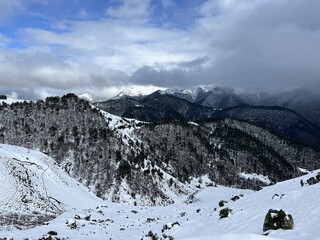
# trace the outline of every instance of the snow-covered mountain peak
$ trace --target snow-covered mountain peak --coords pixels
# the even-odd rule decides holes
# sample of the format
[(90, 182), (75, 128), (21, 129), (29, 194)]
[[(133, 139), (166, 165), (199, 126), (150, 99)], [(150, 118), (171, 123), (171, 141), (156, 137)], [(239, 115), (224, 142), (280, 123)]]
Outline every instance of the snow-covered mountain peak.
[(137, 97), (137, 98), (145, 96), (159, 90), (164, 90), (165, 88), (158, 87), (152, 86), (132, 86), (122, 90), (119, 94), (112, 98), (113, 99), (119, 99), (127, 97)]
[(207, 86), (200, 86), (191, 88), (181, 89), (167, 89), (158, 91), (159, 93), (164, 94), (174, 95), (174, 96), (192, 101), (194, 101), (199, 98), (201, 98), (201, 96), (209, 92), (211, 92), (214, 94), (222, 94), (232, 92), (232, 90), (230, 89), (225, 88), (216, 86), (217, 85), (209, 85)]

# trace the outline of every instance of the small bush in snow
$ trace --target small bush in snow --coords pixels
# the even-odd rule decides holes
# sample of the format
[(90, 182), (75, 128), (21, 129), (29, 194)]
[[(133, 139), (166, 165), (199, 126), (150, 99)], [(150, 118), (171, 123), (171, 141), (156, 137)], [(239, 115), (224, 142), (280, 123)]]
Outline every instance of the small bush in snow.
[(154, 233), (150, 230), (146, 236), (147, 237), (149, 237), (153, 240), (158, 240), (159, 239), (157, 235), (157, 234)]
[(206, 187), (215, 187), (217, 186), (213, 184), (215, 183), (206, 183)]
[[(38, 239), (41, 240), (67, 240), (64, 238), (55, 237), (52, 235), (49, 234), (45, 235)], [(1, 240), (1, 237), (0, 239)]]
[(148, 223), (156, 221), (155, 220), (155, 218), (147, 218), (146, 222)]
[(227, 218), (230, 214), (232, 211), (232, 210), (228, 208), (223, 208), (225, 209), (221, 209), (219, 214), (220, 218), (220, 219), (225, 218)]
[(226, 202), (227, 204), (227, 201), (223, 200), (222, 199), (219, 203), (219, 207), (223, 207)]
[(161, 231), (162, 233), (167, 230), (169, 230), (176, 225), (179, 226), (180, 226), (180, 223), (179, 222), (175, 222), (171, 224), (169, 223), (164, 225)]
[(166, 240), (174, 240), (174, 237), (170, 236), (168, 236), (165, 234), (162, 235), (163, 238), (161, 239)]
[(50, 231), (49, 230), (48, 235), (57, 235), (57, 232), (55, 231)]
[(84, 220), (89, 221), (90, 221), (91, 215), (89, 214), (85, 216), (84, 219)]
[(184, 217), (188, 214), (186, 212), (182, 212), (178, 215), (180, 215), (180, 217)]
[(240, 196), (235, 196), (231, 198), (232, 201), (236, 201), (240, 199)]

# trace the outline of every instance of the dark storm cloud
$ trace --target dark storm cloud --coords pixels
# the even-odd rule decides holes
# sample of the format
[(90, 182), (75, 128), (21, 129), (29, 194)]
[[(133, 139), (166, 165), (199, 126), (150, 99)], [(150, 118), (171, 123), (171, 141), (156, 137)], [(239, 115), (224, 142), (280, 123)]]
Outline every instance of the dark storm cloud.
[(207, 58), (212, 60), (209, 65), (195, 68), (183, 62), (173, 69), (160, 69), (140, 68), (131, 79), (139, 83), (146, 83), (150, 81), (154, 84), (160, 84), (167, 87), (174, 86), (184, 87), (192, 85), (211, 84), (217, 84), (232, 87), (239, 87), (251, 90), (266, 91), (302, 87), (320, 87), (320, 18), (318, 12), (320, 1), (305, 1), (295, 0), (287, 1), (281, 0), (279, 1), (251, 1), (254, 6), (250, 6), (249, 1), (245, 1), (248, 5), (237, 6), (236, 0), (233, 6), (228, 6), (217, 16), (205, 15), (199, 22), (199, 28), (195, 29), (194, 35), (198, 34), (197, 41), (210, 42), (204, 47), (207, 51)]

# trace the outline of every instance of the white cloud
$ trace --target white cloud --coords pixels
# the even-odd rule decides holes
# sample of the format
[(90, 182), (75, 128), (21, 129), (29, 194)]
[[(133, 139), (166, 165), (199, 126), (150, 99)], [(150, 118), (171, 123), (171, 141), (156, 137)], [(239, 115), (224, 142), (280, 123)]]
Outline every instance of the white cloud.
[(199, 54), (203, 55), (201, 46), (190, 42), (190, 37), (188, 32), (180, 30), (164, 29), (153, 27), (148, 25), (132, 27), (116, 21), (110, 20), (101, 20), (99, 21), (90, 21), (70, 22), (63, 24), (59, 23), (66, 29), (63, 33), (56, 33), (52, 31), (37, 29), (26, 29), (20, 34), (28, 41), (38, 45), (48, 46), (53, 45), (62, 45), (60, 54), (65, 54), (72, 58), (76, 58), (78, 62), (91, 62), (103, 69), (107, 68), (119, 70), (131, 73), (143, 66), (171, 65), (183, 61), (189, 61), (195, 59)]
[[(296, 87), (304, 85), (320, 87), (320, 19), (317, 11), (320, 7), (320, 2), (316, 0), (301, 1), (297, 0), (279, 0), (275, 1), (265, 0), (211, 0), (194, 9), (201, 16), (182, 29), (153, 25), (150, 20), (154, 13), (152, 1), (125, 0), (107, 10), (107, 17), (96, 20), (71, 21), (65, 20), (52, 24), (52, 30), (32, 28), (22, 29), (19, 34), (30, 47), (23, 50), (8, 49), (4, 50), (10, 40), (5, 35), (0, 35), (0, 74), (1, 85), (6, 88), (35, 89), (41, 86), (40, 90), (35, 90), (34, 95), (38, 96), (69, 91), (95, 94), (102, 97), (115, 95), (125, 87), (132, 85), (146, 85), (168, 87), (188, 87), (196, 85), (214, 84), (261, 90), (291, 86)], [(174, 2), (162, 0), (165, 7)], [(86, 12), (78, 12), (85, 18)], [(0, 8), (5, 3), (0, 0)]]
[(120, 6), (116, 7), (113, 6), (108, 8), (106, 12), (107, 16), (113, 18), (127, 21), (128, 20), (134, 20), (147, 18), (149, 15), (151, 10), (151, 6), (150, 5), (151, 1), (149, 0), (122, 0), (118, 2), (120, 2)]

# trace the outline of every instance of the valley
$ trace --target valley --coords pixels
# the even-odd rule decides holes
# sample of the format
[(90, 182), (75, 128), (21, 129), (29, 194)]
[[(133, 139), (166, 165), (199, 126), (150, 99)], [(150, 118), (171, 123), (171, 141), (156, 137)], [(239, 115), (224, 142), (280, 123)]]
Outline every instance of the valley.
[[(255, 191), (233, 188), (213, 184), (205, 175), (190, 182), (190, 187), (197, 190), (189, 197), (177, 197), (174, 204), (167, 206), (156, 206), (152, 207), (136, 205), (128, 203), (114, 203), (97, 199), (91, 193), (87, 192), (80, 186), (73, 186), (74, 181), (64, 173), (60, 171), (58, 167), (50, 166), (50, 170), (59, 172), (60, 179), (64, 179), (68, 182), (50, 182), (54, 174), (45, 174), (45, 182), (48, 193), (45, 199), (54, 197), (61, 203), (60, 207), (65, 206), (63, 213), (58, 215), (54, 220), (42, 222), (39, 226), (21, 231), (19, 225), (13, 225), (1, 229), (0, 238), (27, 239), (49, 239), (50, 233), (58, 233), (50, 236), (54, 239), (151, 239), (152, 235), (162, 239), (200, 240), (213, 239), (223, 240), (238, 239), (251, 239), (260, 240), (284, 239), (288, 240), (319, 239), (318, 230), (314, 225), (314, 220), (318, 218), (320, 211), (318, 204), (318, 195), (320, 184), (308, 185), (307, 180), (314, 176), (319, 175), (320, 169), (304, 176), (282, 182), (266, 187), (259, 191)], [(268, 236), (263, 235), (262, 227), (265, 216), (269, 209), (282, 209), (291, 214), (294, 220), (294, 230), (286, 230), (268, 231)], [(42, 165), (43, 154), (23, 148), (5, 145), (0, 145), (1, 160), (5, 152), (7, 158), (13, 156), (27, 158), (32, 162)], [(226, 218), (221, 219), (219, 215), (221, 210), (226, 207), (232, 210), (231, 214)], [(18, 209), (11, 209), (12, 213), (19, 215), (24, 214)], [(22, 206), (29, 207), (35, 204), (19, 203)], [(2, 193), (1, 197), (3, 206), (5, 198)], [(2, 182), (0, 187), (4, 188), (6, 184)], [(37, 202), (37, 198), (33, 198), (31, 202)], [(225, 201), (223, 207), (218, 203)], [(2, 206), (1, 216), (5, 213)], [(40, 210), (40, 214), (46, 212)]]
[[(44, 100), (11, 102), (1, 105), (0, 144), (1, 175), (0, 182), (3, 193), (0, 198), (1, 206), (0, 222), (1, 228), (0, 237), (18, 239), (183, 239), (225, 239), (317, 239), (311, 220), (317, 218), (316, 194), (320, 185), (311, 183), (308, 179), (318, 174), (320, 153), (317, 148), (286, 138), (275, 132), (251, 123), (249, 119), (233, 119), (233, 111), (243, 112), (251, 118), (259, 115), (267, 124), (272, 124), (284, 130), (279, 122), (283, 108), (266, 109), (262, 116), (261, 107), (258, 112), (232, 108), (219, 111), (228, 113), (230, 117), (207, 118), (193, 122), (180, 119), (165, 118), (158, 121), (149, 122), (113, 115), (72, 94), (68, 94), (61, 97), (50, 97)], [(262, 231), (264, 219), (269, 209), (283, 209), (293, 216), (295, 225), (293, 230)], [(315, 170), (300, 178), (298, 168)], [(299, 124), (304, 118), (292, 118), (290, 125)], [(228, 212), (227, 217), (220, 217), (223, 209)], [(269, 110), (279, 112), (280, 116), (269, 114)], [(313, 131), (310, 123), (309, 132)], [(304, 199), (305, 194), (311, 197)]]

